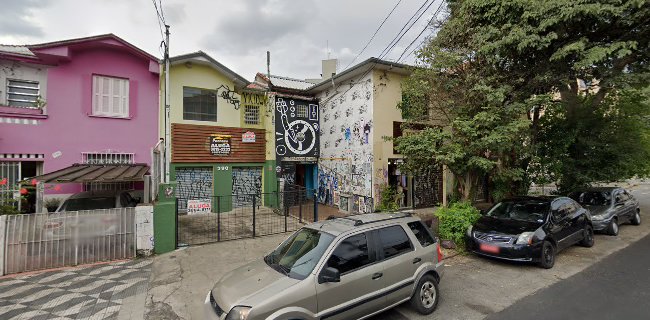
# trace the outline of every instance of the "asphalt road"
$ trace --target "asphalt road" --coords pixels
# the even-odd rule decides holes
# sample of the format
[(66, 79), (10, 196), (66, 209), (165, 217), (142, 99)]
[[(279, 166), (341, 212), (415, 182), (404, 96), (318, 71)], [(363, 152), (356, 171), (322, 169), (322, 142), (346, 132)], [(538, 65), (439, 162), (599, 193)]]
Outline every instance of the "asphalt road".
[(588, 319), (592, 320), (605, 319), (650, 319), (650, 258), (650, 235), (639, 241), (602, 260), (585, 270), (521, 300), (500, 312), (487, 316), (487, 320), (530, 319)]

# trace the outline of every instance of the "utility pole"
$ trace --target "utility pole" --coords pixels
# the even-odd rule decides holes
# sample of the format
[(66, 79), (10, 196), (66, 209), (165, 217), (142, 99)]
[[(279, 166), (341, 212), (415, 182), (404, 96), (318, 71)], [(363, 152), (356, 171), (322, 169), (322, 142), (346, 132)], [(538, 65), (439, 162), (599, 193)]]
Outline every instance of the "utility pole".
[(164, 70), (165, 74), (165, 90), (164, 103), (165, 107), (164, 114), (165, 136), (164, 141), (165, 145), (164, 160), (164, 182), (169, 184), (170, 180), (171, 142), (170, 108), (169, 89), (169, 75), (170, 71), (169, 46), (169, 34), (170, 36), (169, 28), (170, 26), (165, 24), (165, 47), (164, 58), (165, 66)]

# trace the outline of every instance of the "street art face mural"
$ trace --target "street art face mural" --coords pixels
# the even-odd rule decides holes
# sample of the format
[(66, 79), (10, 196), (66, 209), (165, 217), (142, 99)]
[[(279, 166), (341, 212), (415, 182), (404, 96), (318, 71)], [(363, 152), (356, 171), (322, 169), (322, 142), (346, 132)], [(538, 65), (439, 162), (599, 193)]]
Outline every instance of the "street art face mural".
[(312, 102), (296, 99), (276, 97), (275, 119), (276, 159), (283, 161), (316, 161), (319, 154), (319, 138), (320, 134), (319, 119), (319, 105)]
[(372, 187), (372, 164), (374, 160), (372, 150), (372, 134), (373, 130), (371, 100), (373, 93), (372, 83), (369, 76), (363, 79), (359, 79), (354, 89), (347, 92), (342, 88), (339, 93), (325, 92), (317, 98), (321, 101), (326, 101), (322, 106), (321, 138), (322, 146), (319, 162), (318, 193), (320, 201), (329, 205), (342, 206), (341, 201), (345, 201), (343, 208), (349, 206), (353, 212), (371, 212), (373, 208)]

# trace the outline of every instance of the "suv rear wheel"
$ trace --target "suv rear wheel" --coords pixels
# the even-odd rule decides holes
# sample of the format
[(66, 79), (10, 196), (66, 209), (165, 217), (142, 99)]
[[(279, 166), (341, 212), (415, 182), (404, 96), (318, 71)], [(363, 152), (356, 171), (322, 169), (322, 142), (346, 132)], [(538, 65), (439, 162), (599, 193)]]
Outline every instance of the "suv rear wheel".
[(419, 313), (423, 315), (427, 315), (432, 313), (436, 309), (438, 302), (439, 298), (438, 289), (438, 283), (435, 277), (429, 274), (426, 274), (421, 278), (411, 299), (411, 304), (415, 310)]

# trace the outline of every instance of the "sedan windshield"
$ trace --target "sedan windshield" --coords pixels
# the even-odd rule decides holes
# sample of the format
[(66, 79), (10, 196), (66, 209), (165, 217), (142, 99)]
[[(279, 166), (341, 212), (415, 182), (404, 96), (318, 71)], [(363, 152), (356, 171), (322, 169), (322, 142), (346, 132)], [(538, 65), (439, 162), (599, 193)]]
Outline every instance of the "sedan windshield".
[(334, 236), (317, 230), (306, 228), (302, 228), (286, 240), (274, 251), (265, 257), (264, 259), (267, 264), (277, 270), (286, 274), (287, 276), (298, 279), (304, 279), (313, 269), (333, 240)]
[(611, 202), (611, 196), (610, 192), (602, 191), (588, 191), (586, 192), (580, 192), (572, 193), (570, 197), (579, 203), (583, 205), (608, 206)]
[(515, 220), (540, 223), (544, 222), (546, 216), (549, 210), (549, 204), (547, 201), (543, 201), (531, 199), (532, 200), (522, 200), (504, 201), (499, 203), (490, 210), (486, 215), (487, 216), (499, 219), (510, 220)]

